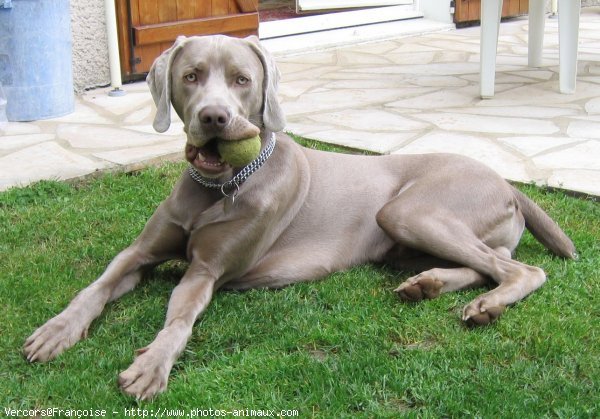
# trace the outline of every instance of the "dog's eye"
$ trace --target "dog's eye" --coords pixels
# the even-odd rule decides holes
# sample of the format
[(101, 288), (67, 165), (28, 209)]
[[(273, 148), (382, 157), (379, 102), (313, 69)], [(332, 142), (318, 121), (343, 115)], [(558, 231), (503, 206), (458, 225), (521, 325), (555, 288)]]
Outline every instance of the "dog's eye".
[(250, 81), (247, 77), (243, 76), (238, 76), (236, 80), (236, 83), (239, 85), (245, 85)]
[(197, 81), (197, 77), (195, 73), (192, 73), (185, 75), (186, 82), (187, 81), (192, 83)]

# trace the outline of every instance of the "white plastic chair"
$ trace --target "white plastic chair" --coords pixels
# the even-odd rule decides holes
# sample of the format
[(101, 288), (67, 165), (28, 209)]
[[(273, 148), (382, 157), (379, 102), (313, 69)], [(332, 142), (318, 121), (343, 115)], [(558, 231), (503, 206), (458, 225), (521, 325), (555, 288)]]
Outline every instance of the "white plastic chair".
[[(579, 21), (581, 5), (581, 0), (558, 0), (559, 34), (559, 63), (560, 93), (574, 94), (576, 82)], [(495, 73), (498, 38), (503, 0), (482, 0), (481, 9), (481, 21), (480, 90), (482, 98), (490, 98), (494, 96)], [(548, 0), (529, 0), (528, 65), (534, 67), (541, 67), (545, 17), (545, 7)]]

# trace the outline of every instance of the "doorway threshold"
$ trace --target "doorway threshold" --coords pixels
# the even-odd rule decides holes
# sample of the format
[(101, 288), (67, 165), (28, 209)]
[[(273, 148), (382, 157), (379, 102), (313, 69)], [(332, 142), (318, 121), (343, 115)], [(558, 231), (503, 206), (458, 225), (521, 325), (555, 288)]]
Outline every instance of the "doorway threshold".
[(416, 10), (414, 5), (402, 5), (394, 6), (366, 8), (348, 11), (340, 11), (308, 16), (279, 20), (263, 22), (259, 23), (259, 37), (261, 40), (285, 36), (329, 30), (368, 24), (378, 23), (423, 17), (422, 13)]
[[(325, 50), (347, 45), (373, 42), (389, 39), (421, 35), (429, 33), (449, 31), (456, 29), (456, 25), (422, 18), (421, 14), (399, 20), (366, 24), (358, 24), (354, 26), (340, 28), (317, 30), (306, 33), (299, 33), (274, 37), (263, 37), (259, 26), (259, 34), (262, 44), (272, 53), (276, 56), (287, 56), (300, 54), (312, 51)], [(290, 19), (285, 21), (307, 19), (307, 18)]]

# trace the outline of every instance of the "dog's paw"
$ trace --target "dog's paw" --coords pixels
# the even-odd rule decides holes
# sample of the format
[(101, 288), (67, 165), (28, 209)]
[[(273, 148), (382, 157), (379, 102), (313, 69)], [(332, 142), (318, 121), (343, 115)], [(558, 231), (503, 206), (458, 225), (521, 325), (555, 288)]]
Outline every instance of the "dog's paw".
[(87, 328), (79, 326), (77, 320), (73, 321), (68, 315), (63, 312), (50, 320), (36, 330), (25, 342), (23, 349), (23, 354), (29, 362), (46, 362), (51, 360), (79, 341), (87, 336)]
[(496, 321), (498, 317), (502, 314), (506, 307), (503, 305), (492, 305), (484, 298), (479, 298), (463, 308), (463, 315), (462, 320), (469, 326), (484, 326)]
[(430, 299), (438, 297), (443, 286), (442, 282), (438, 280), (432, 275), (431, 275), (426, 272), (418, 275), (407, 280), (394, 290), (402, 300), (414, 302), (419, 301), (425, 298)]
[(148, 400), (166, 390), (167, 386), (170, 369), (167, 365), (164, 359), (153, 354), (146, 347), (138, 351), (138, 355), (132, 365), (126, 370), (121, 373), (118, 380), (120, 388), (123, 392), (140, 400)]

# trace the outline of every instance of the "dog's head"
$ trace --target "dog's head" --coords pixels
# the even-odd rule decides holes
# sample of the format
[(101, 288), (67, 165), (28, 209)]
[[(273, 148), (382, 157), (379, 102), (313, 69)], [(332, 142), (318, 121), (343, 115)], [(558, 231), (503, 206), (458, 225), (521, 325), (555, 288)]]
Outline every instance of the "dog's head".
[(211, 177), (219, 176), (231, 168), (220, 159), (215, 145), (216, 139), (235, 141), (255, 136), (263, 129), (274, 132), (282, 130), (286, 123), (277, 98), (279, 72), (270, 54), (261, 46), (256, 37), (241, 39), (218, 35), (216, 36), (178, 37), (173, 46), (161, 54), (154, 62), (147, 78), (157, 110), (153, 125), (156, 131), (163, 132), (169, 129), (171, 104), (183, 122), (187, 136), (186, 157), (201, 173)]

